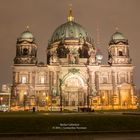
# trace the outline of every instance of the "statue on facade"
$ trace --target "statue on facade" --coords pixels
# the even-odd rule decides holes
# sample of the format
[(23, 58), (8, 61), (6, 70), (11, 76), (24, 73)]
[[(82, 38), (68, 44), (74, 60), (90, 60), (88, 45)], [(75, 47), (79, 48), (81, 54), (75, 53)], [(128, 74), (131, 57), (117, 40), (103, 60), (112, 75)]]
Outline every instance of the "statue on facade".
[(52, 63), (58, 63), (59, 62), (57, 54), (57, 51), (55, 50), (52, 55), (51, 58)]
[(95, 53), (92, 49), (89, 53), (90, 57), (89, 58), (89, 64), (95, 64), (96, 60), (95, 62)]

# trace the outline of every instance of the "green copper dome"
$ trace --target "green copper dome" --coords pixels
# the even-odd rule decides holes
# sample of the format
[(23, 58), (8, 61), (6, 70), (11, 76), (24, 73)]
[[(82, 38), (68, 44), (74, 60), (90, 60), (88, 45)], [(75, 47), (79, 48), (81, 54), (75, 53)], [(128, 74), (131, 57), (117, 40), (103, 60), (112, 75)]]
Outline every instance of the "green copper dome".
[(111, 40), (109, 44), (116, 44), (120, 42), (127, 44), (128, 44), (128, 41), (121, 32), (116, 31), (111, 37)]
[(29, 31), (29, 27), (27, 27), (26, 31), (25, 31), (21, 33), (19, 38), (17, 39), (20, 41), (26, 41), (30, 42), (34, 41), (34, 37), (32, 33)]
[(125, 39), (125, 38), (122, 33), (121, 33), (117, 31), (118, 32), (115, 32), (112, 36), (112, 40), (121, 40)]
[(30, 39), (34, 38), (34, 37), (30, 31), (25, 31), (21, 34), (20, 38), (25, 39)]
[(88, 35), (86, 31), (82, 26), (77, 23), (73, 21), (69, 21), (59, 26), (54, 32), (51, 38), (51, 43), (61, 40), (66, 39), (78, 39), (82, 38), (86, 40), (88, 39)]

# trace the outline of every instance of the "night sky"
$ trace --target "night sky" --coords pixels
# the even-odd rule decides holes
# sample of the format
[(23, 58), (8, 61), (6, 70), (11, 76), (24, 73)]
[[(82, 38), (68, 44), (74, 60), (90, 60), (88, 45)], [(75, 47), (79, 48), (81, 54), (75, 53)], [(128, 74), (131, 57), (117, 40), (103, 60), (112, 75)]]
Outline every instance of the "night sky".
[[(8, 83), (12, 83), (12, 70), (13, 60), (15, 56), (16, 50), (16, 41), (19, 36), (22, 32), (26, 30), (27, 24), (30, 28), (29, 30), (32, 32), (36, 39), (36, 43), (38, 44), (38, 60), (46, 62), (46, 56), (45, 51), (49, 40), (52, 34), (57, 27), (62, 24), (66, 22), (68, 13), (69, 5), (72, 3), (73, 14), (75, 18), (75, 21), (85, 27), (87, 31), (95, 41), (95, 45), (96, 47), (98, 38), (100, 43), (99, 46), (104, 56), (104, 63), (108, 64), (107, 63), (107, 50), (111, 35), (115, 32), (115, 28), (118, 27), (120, 32), (122, 32), (129, 41), (130, 49), (130, 55), (132, 59), (132, 62), (135, 67), (134, 76), (134, 81), (137, 87), (140, 88), (140, 83), (139, 85), (140, 77), (140, 44), (139, 46), (140, 38), (140, 0), (0, 0), (0, 84)], [(97, 27), (100, 30), (97, 34)]]

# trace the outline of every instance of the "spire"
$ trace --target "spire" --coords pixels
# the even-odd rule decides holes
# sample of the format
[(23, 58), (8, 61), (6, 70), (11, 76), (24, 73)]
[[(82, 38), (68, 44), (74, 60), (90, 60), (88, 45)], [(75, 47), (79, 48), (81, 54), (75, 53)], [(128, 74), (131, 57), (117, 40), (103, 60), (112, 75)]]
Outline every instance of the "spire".
[(70, 4), (69, 7), (70, 7), (69, 10), (69, 14), (67, 19), (69, 20), (67, 21), (74, 21), (74, 18), (72, 12), (72, 4)]

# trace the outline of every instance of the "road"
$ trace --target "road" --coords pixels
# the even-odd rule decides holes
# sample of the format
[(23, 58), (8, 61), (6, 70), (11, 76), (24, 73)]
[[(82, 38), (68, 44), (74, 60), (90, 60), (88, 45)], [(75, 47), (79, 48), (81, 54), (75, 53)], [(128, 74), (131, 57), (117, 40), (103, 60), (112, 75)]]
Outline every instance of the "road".
[(140, 140), (140, 134), (136, 133), (132, 133), (134, 134), (118, 134), (120, 135), (116, 134), (97, 134), (81, 135), (72, 135), (74, 136), (70, 135), (72, 136), (68, 135), (62, 136), (63, 135), (59, 136), (60, 135), (54, 136), (17, 136), (19, 137), (15, 136), (5, 137), (0, 137), (0, 140)]

